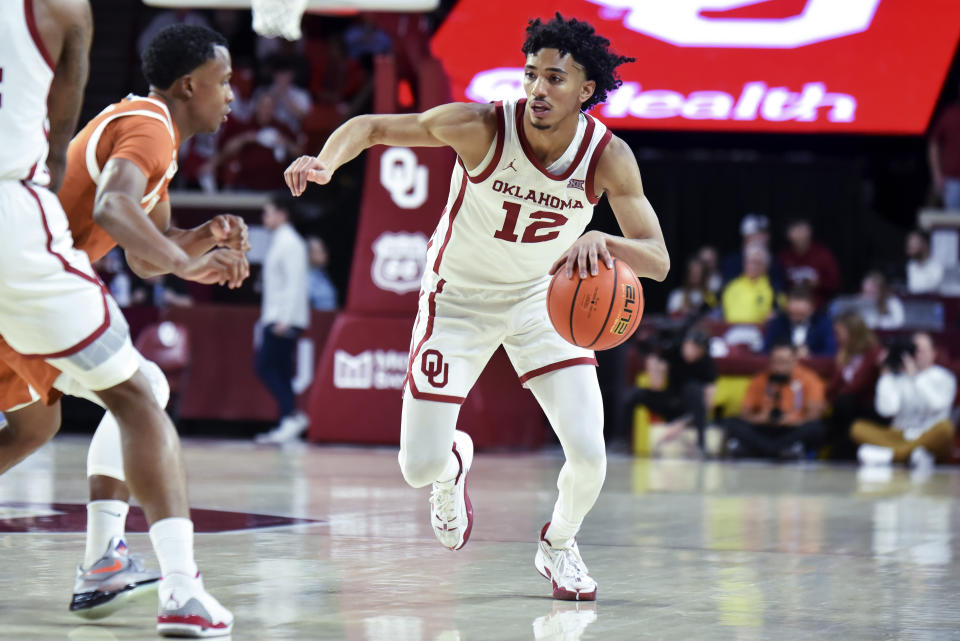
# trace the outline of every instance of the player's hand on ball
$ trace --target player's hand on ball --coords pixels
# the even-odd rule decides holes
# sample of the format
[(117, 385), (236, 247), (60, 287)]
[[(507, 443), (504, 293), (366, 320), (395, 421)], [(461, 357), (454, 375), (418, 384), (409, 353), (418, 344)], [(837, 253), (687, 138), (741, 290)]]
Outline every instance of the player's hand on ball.
[(300, 196), (306, 188), (308, 181), (323, 185), (329, 182), (334, 172), (316, 157), (312, 156), (302, 156), (294, 160), (284, 173), (284, 179), (293, 196)]
[(598, 261), (602, 259), (608, 268), (613, 268), (613, 259), (607, 247), (605, 234), (597, 231), (590, 231), (579, 238), (553, 265), (549, 271), (549, 275), (555, 274), (562, 266), (568, 278), (572, 278), (576, 268), (581, 278), (586, 278), (588, 274), (597, 275), (599, 270)]
[(250, 250), (249, 237), (249, 232), (245, 221), (237, 215), (225, 214), (217, 216), (210, 221), (210, 228), (217, 247), (224, 247), (245, 253)]

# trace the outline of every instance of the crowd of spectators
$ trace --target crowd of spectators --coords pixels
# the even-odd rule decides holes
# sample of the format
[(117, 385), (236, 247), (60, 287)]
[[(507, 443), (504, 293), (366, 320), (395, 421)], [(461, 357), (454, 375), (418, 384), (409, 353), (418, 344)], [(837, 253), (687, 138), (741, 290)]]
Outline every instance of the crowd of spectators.
[[(667, 298), (665, 331), (675, 332), (678, 324), (690, 336), (708, 336), (701, 354), (690, 348), (697, 364), (693, 370), (683, 350), (644, 341), (637, 348), (644, 353), (643, 385), (627, 397), (627, 410), (642, 406), (666, 424), (665, 442), (686, 426), (696, 427), (699, 454), (798, 460), (811, 457), (858, 458), (864, 464), (904, 462), (919, 466), (952, 459), (953, 425), (950, 414), (956, 389), (950, 350), (937, 345), (931, 329), (942, 319), (940, 292), (946, 271), (932, 254), (929, 234), (917, 229), (906, 235), (900, 273), (871, 269), (860, 280), (859, 292), (844, 291), (842, 274), (832, 250), (817, 239), (809, 219), (791, 219), (783, 225), (782, 249), (775, 252), (769, 217), (752, 213), (741, 219), (741, 248), (725, 256), (716, 270), (717, 247), (704, 247), (685, 259), (682, 282)], [(717, 408), (710, 402), (725, 375), (745, 381), (734, 402)], [(708, 422), (722, 430), (721, 451), (707, 452), (703, 431)]]

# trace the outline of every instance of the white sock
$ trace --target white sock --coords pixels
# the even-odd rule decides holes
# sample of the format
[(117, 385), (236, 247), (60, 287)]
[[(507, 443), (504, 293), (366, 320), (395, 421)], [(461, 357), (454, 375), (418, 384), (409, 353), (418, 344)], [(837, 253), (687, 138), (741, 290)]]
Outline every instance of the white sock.
[(194, 560), (193, 539), (194, 528), (191, 519), (172, 517), (157, 521), (150, 527), (149, 534), (161, 568), (161, 573), (164, 578), (171, 574), (180, 574), (192, 578), (196, 577), (198, 570)]
[(543, 537), (549, 542), (552, 547), (568, 547), (581, 527), (581, 523), (574, 523), (567, 520), (555, 510), (551, 519), (551, 523)]
[(448, 456), (448, 460), (443, 471), (436, 481), (440, 482), (449, 482), (455, 480), (460, 471), (461, 466), (460, 461), (451, 451)]
[(86, 545), (83, 564), (83, 568), (88, 568), (103, 556), (111, 539), (115, 537), (123, 537), (125, 533), (125, 523), (129, 508), (127, 502), (116, 500), (97, 500), (87, 503), (87, 514)]

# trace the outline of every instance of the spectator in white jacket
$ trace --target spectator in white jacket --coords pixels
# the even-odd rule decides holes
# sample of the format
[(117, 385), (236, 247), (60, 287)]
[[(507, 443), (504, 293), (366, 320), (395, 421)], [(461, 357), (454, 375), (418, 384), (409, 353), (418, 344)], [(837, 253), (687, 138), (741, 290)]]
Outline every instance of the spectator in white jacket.
[(875, 408), (879, 415), (892, 419), (890, 428), (865, 420), (858, 420), (851, 426), (851, 438), (860, 445), (858, 456), (861, 463), (869, 465), (887, 465), (894, 462), (908, 462), (914, 466), (930, 466), (936, 461), (949, 461), (952, 455), (954, 435), (950, 414), (956, 392), (956, 379), (953, 373), (941, 366), (935, 364), (936, 352), (931, 336), (921, 332), (913, 335), (911, 343), (902, 347), (892, 347), (885, 356), (876, 389)]
[(262, 300), (260, 324), (262, 332), (255, 360), (256, 373), (278, 403), (280, 423), (271, 431), (258, 435), (257, 441), (263, 443), (281, 443), (297, 439), (307, 429), (309, 422), (306, 416), (297, 409), (291, 381), (294, 373), (294, 358), (298, 336), (309, 326), (308, 283), (308, 253), (306, 243), (291, 224), (294, 204), (291, 196), (280, 192), (273, 194), (263, 210), (263, 225), (272, 232), (262, 271)]
[(914, 230), (907, 236), (906, 245), (906, 252), (908, 259), (906, 267), (908, 291), (912, 294), (938, 293), (944, 277), (944, 267), (931, 255), (930, 238), (928, 234), (920, 230)]

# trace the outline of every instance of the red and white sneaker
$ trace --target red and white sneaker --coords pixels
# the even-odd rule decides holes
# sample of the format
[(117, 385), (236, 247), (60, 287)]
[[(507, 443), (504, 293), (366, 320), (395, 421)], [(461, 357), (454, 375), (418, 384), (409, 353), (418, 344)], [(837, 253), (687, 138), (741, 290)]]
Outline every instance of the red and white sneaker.
[(430, 519), (436, 537), (441, 544), (452, 550), (459, 550), (466, 544), (471, 534), (473, 522), (473, 510), (466, 488), (467, 476), (473, 460), (473, 440), (464, 432), (456, 429), (454, 437), (453, 452), (460, 462), (460, 470), (454, 480), (433, 483), (430, 498)]
[(199, 638), (225, 636), (231, 633), (234, 618), (231, 612), (225, 608), (211, 595), (204, 588), (200, 574), (193, 578), (179, 574), (171, 574), (161, 580), (158, 590), (160, 602), (157, 620), (157, 628), (159, 636)]
[(572, 539), (563, 547), (555, 547), (544, 537), (550, 524), (549, 522), (542, 527), (538, 550), (535, 557), (535, 567), (541, 575), (551, 581), (554, 599), (573, 601), (595, 601), (597, 593), (597, 583), (591, 576), (580, 555), (576, 541)]

